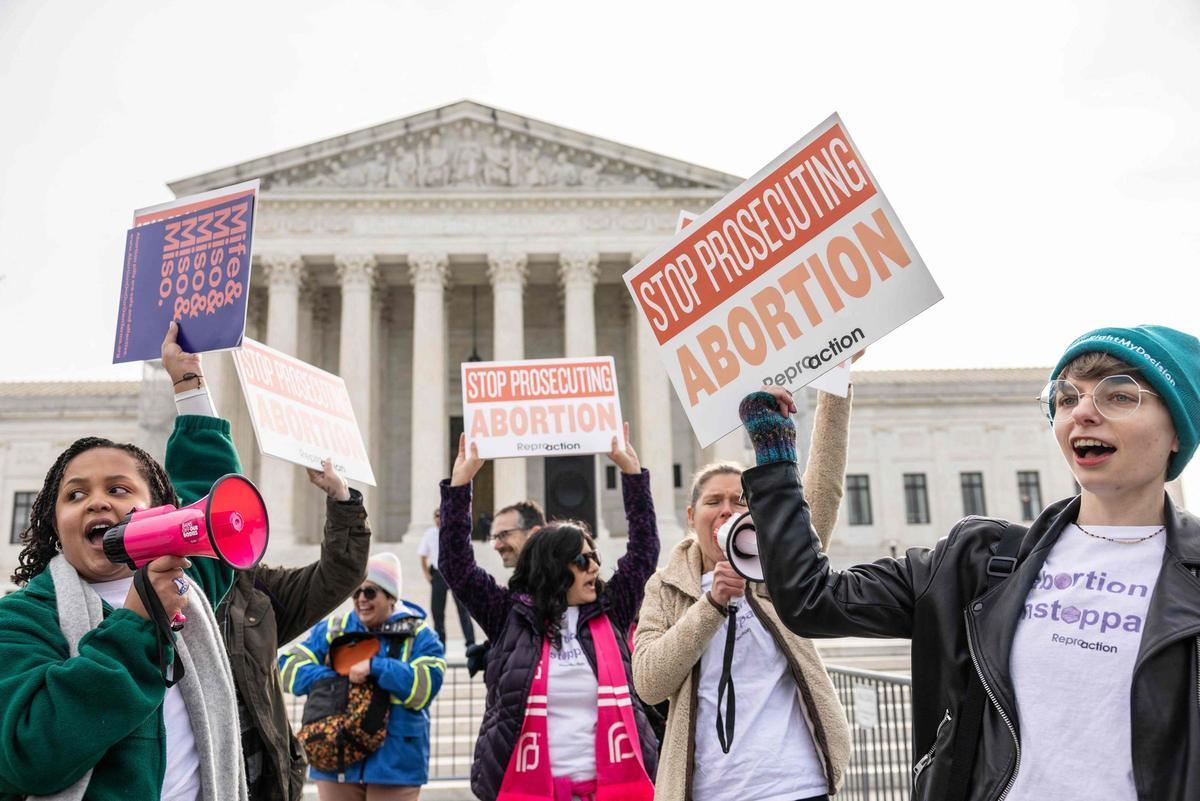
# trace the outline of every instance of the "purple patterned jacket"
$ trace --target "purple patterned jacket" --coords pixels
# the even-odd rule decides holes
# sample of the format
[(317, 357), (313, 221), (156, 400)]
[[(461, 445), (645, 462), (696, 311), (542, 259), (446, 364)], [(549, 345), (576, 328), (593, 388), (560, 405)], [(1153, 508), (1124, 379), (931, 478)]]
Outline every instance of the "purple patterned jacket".
[[(476, 563), (471, 539), (471, 486), (451, 487), (445, 479), (441, 484), (441, 525), (438, 569), (457, 598), (461, 600), (492, 642), (486, 675), (487, 699), (471, 772), (472, 790), (481, 800), (490, 801), (496, 798), (523, 722), (525, 706), (544, 636), (526, 597), (509, 591)], [(585, 621), (598, 614), (608, 614), (621, 652), (627, 679), (632, 687), (632, 665), (625, 635), (641, 607), (645, 585), (657, 566), (660, 547), (647, 470), (638, 475), (622, 475), (622, 489), (629, 534), (627, 549), (596, 602), (580, 607), (579, 642), (595, 672), (595, 650)], [(634, 711), (647, 774), (654, 778), (659, 746), (638, 699), (634, 698)]]

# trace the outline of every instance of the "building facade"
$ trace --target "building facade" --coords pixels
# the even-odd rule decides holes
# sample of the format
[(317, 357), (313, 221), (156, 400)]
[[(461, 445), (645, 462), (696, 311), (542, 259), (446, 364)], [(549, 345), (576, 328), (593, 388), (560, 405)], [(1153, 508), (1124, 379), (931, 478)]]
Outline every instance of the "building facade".
[[(740, 183), (740, 178), (466, 101), (172, 183), (179, 196), (258, 177), (262, 182), (246, 335), (343, 377), (349, 389), (379, 485), (363, 489), (378, 543), (401, 552), (411, 587), (424, 587), (414, 550), (439, 500), (438, 481), (449, 473), (462, 420), (460, 364), (465, 361), (596, 355), (615, 357), (623, 415), (631, 421), (635, 448), (651, 474), (665, 554), (685, 530), (688, 478), (709, 460), (750, 458), (742, 431), (700, 450), (657, 356), (655, 342), (635, 313), (621, 274), (673, 235), (680, 210), (702, 211)], [(1023, 519), (1028, 511), (1075, 490), (1034, 400), (1046, 370), (962, 370), (903, 372), (857, 371), (847, 490), (832, 557), (839, 565), (935, 542), (967, 511)], [(171, 390), (160, 367), (147, 364), (142, 382), (0, 385), (0, 519), (10, 524), (0, 549), (0, 575), (7, 578), (16, 562), (15, 533), (54, 456), (77, 436), (94, 433), (139, 442), (161, 457), (172, 419)], [(487, 465), (476, 483), (476, 515), (520, 499), (536, 498), (554, 515), (585, 518), (595, 526), (607, 557), (620, 554), (625, 529), (618, 476), (605, 457), (503, 459)], [(230, 418), (245, 467), (264, 492), (272, 519), (271, 562), (296, 563), (315, 557), (322, 530), (322, 498), (297, 466), (260, 455), (229, 354), (209, 354), (204, 367), (221, 416)], [(481, 562), (499, 569), (487, 546), (480, 546)]]
[[(647, 332), (638, 324), (621, 274), (673, 234), (679, 209), (704, 209), (740, 182), (738, 178), (468, 102), (461, 103), (171, 184), (180, 196), (254, 177), (262, 178), (248, 336), (342, 376), (348, 386), (380, 485), (364, 489), (380, 538), (397, 541), (427, 528), (438, 499), (437, 478), (447, 475), (462, 422), (460, 363), (476, 357), (489, 360), (610, 354), (616, 357), (623, 413), (632, 422), (635, 444), (653, 475), (670, 479), (678, 462), (685, 473), (694, 462), (690, 436)], [(476, 494), (481, 511), (527, 497), (542, 498), (556, 513), (590, 520), (599, 530), (624, 529), (619, 493), (601, 461), (593, 457), (496, 461), (480, 479)], [(272, 521), (280, 542), (315, 543), (320, 529), (299, 524), (320, 510), (291, 464), (252, 459), (272, 506)], [(252, 437), (228, 356), (217, 356), (210, 369), (222, 412), (235, 421), (242, 453), (254, 454)], [(679, 535), (678, 504), (670, 481), (657, 481), (657, 501), (665, 534)]]

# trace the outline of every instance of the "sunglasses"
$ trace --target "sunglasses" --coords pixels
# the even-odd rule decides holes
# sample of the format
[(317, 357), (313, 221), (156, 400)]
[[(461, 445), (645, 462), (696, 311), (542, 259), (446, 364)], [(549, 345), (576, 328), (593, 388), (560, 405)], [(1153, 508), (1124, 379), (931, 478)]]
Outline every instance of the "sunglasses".
[(582, 552), (571, 559), (569, 564), (572, 564), (581, 571), (588, 571), (589, 561), (594, 561), (597, 567), (601, 567), (601, 558), (598, 552), (594, 551), (584, 553)]
[(360, 595), (365, 597), (367, 601), (373, 601), (381, 591), (373, 587), (360, 587), (355, 590), (352, 596), (353, 599), (357, 601), (359, 599)]

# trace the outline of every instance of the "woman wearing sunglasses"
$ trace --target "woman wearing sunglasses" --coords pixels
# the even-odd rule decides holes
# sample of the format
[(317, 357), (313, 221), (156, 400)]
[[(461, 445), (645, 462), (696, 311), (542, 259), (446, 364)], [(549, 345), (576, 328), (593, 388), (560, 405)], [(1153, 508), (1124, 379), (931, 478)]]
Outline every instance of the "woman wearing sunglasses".
[(770, 593), (786, 625), (806, 637), (866, 636), (912, 638), (914, 799), (1146, 801), (1200, 799), (1200, 520), (1173, 505), (1164, 488), (1191, 460), (1200, 437), (1200, 340), (1167, 327), (1140, 326), (1094, 330), (1073, 342), (1059, 360), (1040, 399), (1054, 435), (1081, 493), (1048, 506), (1027, 530), (1000, 520), (967, 517), (933, 548), (912, 548), (905, 556), (834, 572), (817, 545), (795, 468), (791, 398), (767, 388), (744, 399), (741, 410), (760, 464), (743, 476)]
[(349, 682), (360, 684), (373, 681), (392, 696), (386, 737), (381, 747), (350, 766), (340, 775), (309, 768), (321, 801), (415, 801), (428, 778), (430, 746), (430, 718), (428, 708), (441, 686), (445, 669), (443, 644), (427, 622), (425, 610), (401, 598), (401, 564), (393, 553), (379, 553), (368, 560), (366, 578), (353, 593), (353, 611), (333, 615), (313, 628), (307, 640), (281, 653), (278, 666), (285, 689), (297, 695), (307, 695), (318, 681), (335, 676), (333, 646), (342, 635), (366, 632), (379, 636), (379, 652), (348, 667)]
[(502, 587), (475, 563), (471, 542), (471, 481), (483, 464), (474, 445), (468, 450), (462, 437), (450, 480), (442, 482), (441, 530), (439, 568), (454, 594), (462, 600), (492, 642), (486, 671), (487, 699), (471, 772), (472, 792), (485, 801), (652, 800), (657, 744), (639, 701), (631, 695), (631, 663), (625, 635), (641, 604), (645, 585), (657, 564), (659, 545), (648, 475), (630, 444), (627, 423), (622, 448), (614, 437), (609, 457), (621, 471), (629, 547), (608, 582), (599, 579), (600, 557), (586, 525), (571, 521), (552, 521), (530, 538), (522, 549), (508, 587)]

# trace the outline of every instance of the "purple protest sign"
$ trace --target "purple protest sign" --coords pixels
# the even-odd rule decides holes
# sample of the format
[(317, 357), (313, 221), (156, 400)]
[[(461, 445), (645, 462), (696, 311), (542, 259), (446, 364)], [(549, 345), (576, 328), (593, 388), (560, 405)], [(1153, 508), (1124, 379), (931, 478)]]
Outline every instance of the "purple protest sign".
[(251, 247), (259, 181), (253, 181), (184, 198), (135, 212), (134, 227), (128, 230), (113, 356), (113, 364), (158, 358), (163, 338), (172, 319), (180, 322), (179, 343), (185, 351), (198, 353), (239, 347), (243, 339), (250, 281)]

